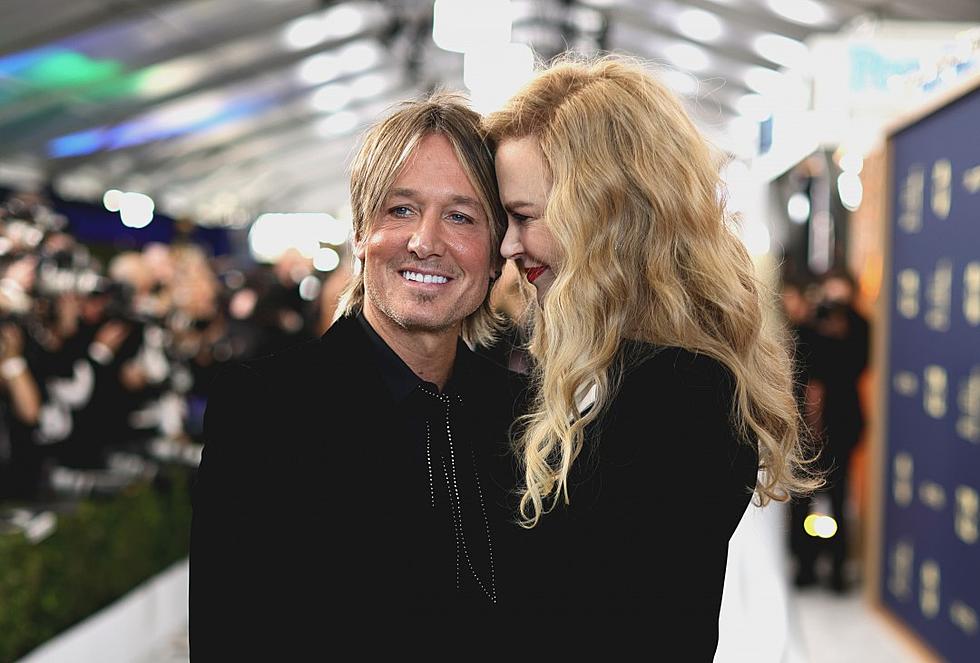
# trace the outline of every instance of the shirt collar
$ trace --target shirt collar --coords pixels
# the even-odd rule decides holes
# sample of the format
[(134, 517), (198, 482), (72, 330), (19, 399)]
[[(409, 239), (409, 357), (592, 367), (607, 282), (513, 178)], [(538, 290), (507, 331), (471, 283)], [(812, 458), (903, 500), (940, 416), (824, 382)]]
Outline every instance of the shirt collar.
[[(396, 402), (401, 402), (420, 386), (434, 393), (439, 391), (435, 384), (422, 380), (412, 370), (384, 340), (374, 329), (366, 319), (362, 311), (357, 315), (357, 319), (370, 341), (376, 361), (384, 382)], [(461, 338), (457, 343), (456, 359), (453, 371), (442, 392), (451, 395), (459, 395), (461, 385), (465, 376), (466, 370), (455, 370), (469, 359), (469, 350)], [(457, 378), (458, 373), (464, 374)]]
[(357, 314), (357, 319), (364, 330), (370, 341), (374, 356), (384, 382), (396, 402), (400, 402), (407, 398), (420, 384), (425, 384), (383, 339), (373, 328), (362, 313)]

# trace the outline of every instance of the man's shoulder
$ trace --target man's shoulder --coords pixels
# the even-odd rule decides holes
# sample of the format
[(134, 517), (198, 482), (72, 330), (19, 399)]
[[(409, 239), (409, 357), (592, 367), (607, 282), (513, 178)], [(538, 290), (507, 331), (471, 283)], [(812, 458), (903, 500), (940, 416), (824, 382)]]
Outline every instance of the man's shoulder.
[(295, 375), (297, 371), (302, 372), (312, 369), (322, 355), (321, 339), (312, 339), (280, 350), (272, 354), (254, 358), (239, 364), (238, 370), (249, 373), (256, 377), (270, 379), (281, 376)]
[(269, 355), (251, 359), (240, 364), (241, 370), (250, 372), (257, 378), (265, 380), (286, 380), (291, 383), (307, 377), (324, 380), (324, 369), (334, 373), (338, 370), (347, 370), (351, 364), (359, 364), (365, 356), (366, 347), (363, 336), (356, 321), (352, 319), (342, 319), (336, 323), (319, 338), (311, 339), (288, 347)]
[(528, 388), (528, 376), (511, 370), (507, 368), (478, 352), (468, 351), (465, 361), (461, 363), (460, 369), (472, 373), (468, 378), (469, 383), (478, 385), (481, 392), (493, 391), (506, 394), (508, 398), (515, 398)]

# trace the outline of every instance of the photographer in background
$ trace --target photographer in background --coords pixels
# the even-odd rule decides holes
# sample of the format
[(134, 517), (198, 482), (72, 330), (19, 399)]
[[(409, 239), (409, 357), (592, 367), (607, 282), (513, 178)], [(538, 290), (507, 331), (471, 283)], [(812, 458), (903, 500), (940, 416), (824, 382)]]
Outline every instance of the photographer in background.
[(804, 390), (807, 394), (804, 415), (820, 444), (819, 468), (825, 475), (827, 483), (821, 493), (829, 503), (830, 514), (837, 523), (837, 532), (828, 539), (812, 537), (803, 532), (803, 522), (814, 506), (809, 503), (793, 504), (793, 550), (797, 559), (796, 586), (805, 587), (817, 583), (816, 561), (823, 552), (830, 557), (829, 587), (840, 594), (848, 590), (846, 567), (850, 542), (848, 507), (849, 470), (851, 455), (861, 438), (865, 424), (858, 391), (858, 380), (868, 364), (870, 331), (869, 323), (853, 306), (858, 286), (852, 275), (842, 270), (834, 270), (821, 277), (811, 321), (794, 322), (806, 340)]
[(16, 323), (8, 319), (0, 323), (0, 498), (31, 499), (38, 495), (41, 489), (43, 462), (44, 456), (34, 442), (33, 432), (38, 423), (41, 407), (41, 392), (24, 356), (24, 334)]

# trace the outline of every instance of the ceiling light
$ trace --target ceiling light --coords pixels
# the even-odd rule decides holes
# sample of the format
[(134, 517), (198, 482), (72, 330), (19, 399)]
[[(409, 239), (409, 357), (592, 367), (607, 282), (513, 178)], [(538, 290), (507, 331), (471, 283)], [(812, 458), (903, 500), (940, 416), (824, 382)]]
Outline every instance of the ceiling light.
[(860, 173), (863, 168), (863, 159), (861, 155), (854, 151), (847, 152), (840, 158), (839, 163), (840, 168), (845, 172), (850, 172), (856, 175), (860, 174)]
[(357, 33), (363, 26), (365, 22), (363, 13), (354, 7), (347, 4), (343, 4), (332, 8), (323, 14), (322, 22), (327, 26), (327, 33), (328, 37), (336, 39), (347, 37)]
[(331, 137), (344, 134), (352, 130), (358, 125), (359, 119), (357, 115), (350, 111), (342, 111), (333, 114), (317, 122), (315, 126), (317, 132), (320, 136), (327, 137)]
[(692, 71), (700, 71), (708, 68), (710, 64), (710, 58), (704, 49), (688, 43), (675, 43), (664, 48), (664, 55), (680, 68)]
[(513, 16), (513, 9), (510, 0), (482, 0), (475, 2), (468, 0), (435, 0), (433, 7), (433, 22), (432, 37), (437, 46), (445, 50), (464, 53), (476, 48), (509, 43), (511, 39)]
[(332, 8), (328, 11), (299, 18), (289, 23), (284, 29), (283, 36), (286, 46), (292, 50), (303, 50), (324, 42), (329, 39), (339, 39), (353, 35), (363, 27), (365, 20), (364, 14), (355, 7), (345, 4)]
[(818, 25), (829, 22), (829, 14), (823, 5), (813, 0), (768, 0), (768, 6), (777, 14), (791, 21), (806, 25)]
[(345, 73), (354, 73), (370, 69), (381, 62), (382, 56), (379, 46), (374, 41), (367, 40), (350, 43), (338, 52), (338, 57), (341, 70)]
[(761, 95), (755, 94), (749, 94), (741, 97), (736, 103), (736, 109), (740, 115), (758, 122), (762, 122), (769, 118), (771, 114), (771, 108), (767, 99)]
[(306, 257), (312, 258), (321, 250), (317, 238), (330, 223), (329, 215), (321, 213), (267, 213), (259, 216), (252, 225), (248, 234), (248, 242), (252, 256), (257, 260), (263, 262), (273, 262), (290, 249), (297, 250)]
[(464, 54), (463, 69), (463, 81), (471, 93), (472, 105), (480, 112), (485, 113), (495, 111), (533, 75), (534, 63), (533, 53), (527, 45), (510, 43), (471, 51)]
[(851, 211), (855, 210), (860, 206), (863, 195), (863, 187), (860, 179), (858, 175), (852, 172), (845, 171), (840, 174), (837, 180), (838, 192), (841, 202), (845, 208)]
[(806, 45), (799, 41), (775, 34), (765, 34), (756, 38), (753, 43), (754, 50), (763, 57), (775, 63), (791, 68), (802, 67), (806, 65), (809, 55), (809, 50)]
[(682, 12), (678, 17), (677, 27), (680, 32), (688, 37), (699, 41), (708, 42), (714, 41), (720, 37), (723, 31), (721, 22), (716, 15), (707, 11), (696, 9), (691, 9)]
[(103, 201), (104, 207), (111, 212), (115, 212), (119, 211), (124, 193), (116, 189), (111, 189), (104, 192)]
[(777, 91), (786, 84), (786, 76), (773, 69), (762, 67), (752, 67), (745, 73), (744, 80), (748, 87), (758, 93), (773, 93)]
[(298, 291), (301, 298), (306, 301), (312, 301), (317, 298), (322, 288), (321, 282), (319, 278), (311, 274), (306, 276), (301, 279), (298, 287)]
[(348, 104), (353, 97), (351, 89), (346, 85), (338, 83), (333, 83), (318, 88), (312, 97), (311, 102), (316, 110), (330, 112), (339, 110)]
[(316, 84), (328, 81), (338, 76), (341, 72), (341, 64), (337, 57), (333, 55), (325, 53), (321, 53), (307, 58), (300, 63), (298, 75), (301, 81), (308, 84)]
[(750, 255), (757, 257), (764, 256), (770, 251), (771, 245), (771, 235), (767, 227), (761, 222), (757, 220), (747, 220), (741, 228), (741, 238)]
[(811, 207), (810, 200), (808, 196), (802, 192), (793, 192), (787, 203), (787, 213), (791, 221), (797, 224), (802, 224), (809, 218)]
[(328, 247), (322, 247), (315, 253), (313, 265), (316, 270), (324, 272), (329, 272), (334, 270), (340, 263), (340, 257), (335, 249)]
[(383, 92), (388, 88), (389, 82), (388, 77), (380, 73), (372, 73), (370, 74), (362, 75), (352, 82), (351, 87), (354, 97), (360, 99), (369, 98), (377, 95)]
[(328, 28), (320, 16), (306, 16), (293, 21), (287, 25), (284, 31), (284, 40), (288, 48), (295, 50), (302, 50), (313, 46), (323, 41), (326, 37)]
[(154, 207), (154, 202), (150, 197), (141, 193), (131, 192), (127, 192), (121, 196), (119, 210), (121, 217), (122, 223), (128, 227), (135, 228), (142, 228), (148, 225), (153, 219)]
[(675, 70), (669, 70), (662, 73), (660, 77), (663, 83), (678, 95), (685, 96), (692, 96), (696, 94), (698, 89), (698, 81), (692, 76), (683, 72)]

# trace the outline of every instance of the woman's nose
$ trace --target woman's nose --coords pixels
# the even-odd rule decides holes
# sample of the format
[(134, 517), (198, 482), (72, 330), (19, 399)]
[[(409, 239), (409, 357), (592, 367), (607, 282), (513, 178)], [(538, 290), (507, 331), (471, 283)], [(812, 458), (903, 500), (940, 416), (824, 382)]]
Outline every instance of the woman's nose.
[(522, 254), (523, 248), (520, 242), (520, 233), (514, 222), (508, 222), (507, 230), (504, 236), (500, 249), (500, 253), (504, 259), (513, 259)]

